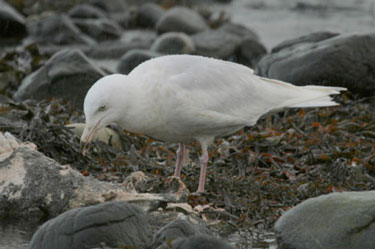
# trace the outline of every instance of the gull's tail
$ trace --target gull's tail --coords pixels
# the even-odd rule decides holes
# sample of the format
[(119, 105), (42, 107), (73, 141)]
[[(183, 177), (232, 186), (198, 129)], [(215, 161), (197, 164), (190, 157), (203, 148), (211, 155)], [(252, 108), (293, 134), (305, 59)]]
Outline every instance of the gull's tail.
[(260, 77), (263, 81), (267, 81), (267, 83), (271, 83), (277, 85), (281, 88), (291, 93), (290, 98), (284, 101), (279, 107), (314, 107), (333, 106), (340, 105), (332, 99), (332, 95), (340, 94), (340, 91), (346, 91), (347, 89), (343, 87), (331, 87), (310, 85), (306, 86), (296, 86), (291, 84), (276, 80)]

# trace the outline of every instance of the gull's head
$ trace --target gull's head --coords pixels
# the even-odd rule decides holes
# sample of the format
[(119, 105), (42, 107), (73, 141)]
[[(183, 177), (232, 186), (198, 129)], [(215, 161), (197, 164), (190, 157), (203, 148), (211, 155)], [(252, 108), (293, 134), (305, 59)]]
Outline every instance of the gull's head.
[(85, 127), (81, 137), (81, 146), (83, 155), (85, 155), (86, 150), (88, 146), (91, 142), (96, 132), (102, 128), (110, 124), (117, 123), (120, 115), (119, 112), (120, 110), (117, 96), (121, 90), (121, 86), (124, 80), (124, 75), (115, 74), (113, 75), (105, 76), (97, 81), (89, 90), (85, 98), (84, 103)]

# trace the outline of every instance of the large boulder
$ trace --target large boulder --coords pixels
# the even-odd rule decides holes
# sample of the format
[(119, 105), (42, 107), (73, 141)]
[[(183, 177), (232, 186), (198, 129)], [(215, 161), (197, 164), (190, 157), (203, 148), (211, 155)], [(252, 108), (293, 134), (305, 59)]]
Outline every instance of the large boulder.
[(104, 76), (104, 73), (98, 68), (79, 50), (63, 50), (53, 55), (45, 64), (45, 65), (25, 78), (22, 83), (17, 92), (15, 93), (14, 98), (19, 101), (31, 98), (37, 99), (39, 100), (51, 97), (61, 97), (66, 98), (72, 102), (76, 107), (82, 109), (84, 98), (89, 88), (100, 78)]
[(25, 22), (25, 18), (12, 7), (2, 0), (0, 0), (0, 40), (16, 38), (22, 38), (26, 36), (27, 35)]
[(36, 146), (31, 143), (23, 143), (17, 140), (11, 133), (0, 133), (0, 217), (32, 218), (37, 220), (44, 217), (54, 217), (69, 209), (80, 207), (111, 201), (124, 201), (137, 204), (142, 210), (147, 211), (157, 210), (160, 207), (165, 206), (169, 203), (180, 202), (186, 200), (188, 191), (183, 183), (178, 179), (173, 180), (173, 186), (166, 186), (165, 190), (162, 194), (140, 193), (138, 191), (151, 184), (160, 185), (158, 181), (151, 183), (152, 179), (148, 179), (143, 173), (133, 173), (121, 184), (102, 182), (90, 176), (85, 177), (77, 171), (72, 169), (69, 165), (61, 165), (52, 159), (45, 156), (36, 150)]
[(194, 52), (195, 51), (195, 47), (194, 43), (190, 37), (184, 33), (172, 32), (168, 32), (170, 33), (165, 33), (160, 36), (155, 40), (150, 49), (152, 51), (153, 51), (165, 54), (190, 54)]
[(74, 44), (78, 44), (93, 45), (96, 43), (93, 39), (88, 36), (84, 34), (76, 27), (72, 21), (69, 16), (63, 14), (61, 15), (50, 15), (44, 16), (34, 19), (27, 23), (27, 29), (30, 35), (30, 38), (34, 41), (43, 44), (55, 44), (59, 45)]
[(138, 206), (124, 202), (109, 202), (100, 204), (94, 206), (78, 208), (70, 210), (50, 220), (41, 226), (34, 235), (28, 248), (31, 249), (75, 249), (101, 247), (103, 243), (108, 246), (112, 247), (131, 248), (145, 249), (151, 244), (151, 230), (145, 214)]
[(192, 10), (185, 7), (174, 7), (167, 11), (159, 20), (156, 25), (156, 28), (159, 33), (174, 32), (183, 32), (187, 34), (194, 34), (208, 29), (208, 26), (203, 18), (199, 14)]
[(309, 199), (289, 210), (276, 222), (275, 229), (278, 239), (278, 243), (281, 249), (309, 249), (313, 248), (328, 249), (332, 249), (375, 248), (375, 227), (374, 223), (375, 217), (375, 191), (368, 191), (366, 192), (352, 192), (334, 193)]
[(266, 56), (260, 61), (257, 69), (257, 73), (262, 76), (278, 79), (298, 85), (309, 85), (311, 84), (347, 87), (350, 91), (367, 95), (375, 93), (375, 34), (349, 35), (339, 35), (331, 34), (325, 35), (318, 33), (283, 43), (275, 48), (272, 53)]

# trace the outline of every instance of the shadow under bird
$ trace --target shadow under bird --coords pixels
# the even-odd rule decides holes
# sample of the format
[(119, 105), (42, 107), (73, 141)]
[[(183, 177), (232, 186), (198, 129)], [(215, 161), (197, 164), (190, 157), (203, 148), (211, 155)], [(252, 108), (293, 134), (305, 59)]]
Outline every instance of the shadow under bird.
[(271, 111), (293, 107), (312, 107), (333, 106), (338, 104), (331, 99), (330, 95), (338, 94), (347, 89), (339, 87), (305, 86), (295, 86), (291, 84), (258, 76), (250, 68), (234, 63), (211, 58), (189, 55), (168, 55), (149, 60), (139, 65), (129, 75), (113, 74), (99, 79), (89, 90), (84, 101), (84, 112), (86, 120), (85, 128), (81, 138), (84, 153), (98, 130), (110, 124), (116, 124), (125, 130), (136, 133), (141, 133), (162, 141), (178, 143), (177, 157), (174, 176), (180, 177), (186, 151), (184, 144), (199, 140), (201, 147), (200, 165), (201, 169), (199, 185), (197, 192), (204, 192), (205, 180), (208, 157), (207, 147), (213, 142), (215, 137), (229, 135), (245, 127), (254, 125), (261, 116)]

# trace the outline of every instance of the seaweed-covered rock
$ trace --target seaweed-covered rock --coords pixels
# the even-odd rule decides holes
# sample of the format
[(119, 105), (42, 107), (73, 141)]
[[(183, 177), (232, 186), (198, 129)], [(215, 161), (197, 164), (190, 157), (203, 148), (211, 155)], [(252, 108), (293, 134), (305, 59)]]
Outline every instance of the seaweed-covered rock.
[(19, 101), (31, 98), (37, 99), (39, 100), (51, 97), (61, 97), (66, 98), (78, 108), (82, 108), (84, 98), (89, 88), (100, 78), (105, 74), (99, 69), (79, 50), (63, 50), (53, 55), (45, 64), (45, 65), (25, 78), (22, 83), (17, 92), (15, 93), (14, 98)]
[(185, 33), (169, 32), (170, 33), (165, 33), (157, 38), (154, 42), (151, 47), (151, 51), (153, 51), (166, 54), (190, 54), (194, 52), (195, 50), (195, 46), (191, 38), (187, 35)]
[(100, 9), (92, 5), (86, 4), (81, 4), (74, 7), (70, 10), (69, 9), (68, 15), (72, 18), (82, 18), (87, 19), (98, 18), (96, 19), (104, 18), (106, 17), (106, 13)]
[(120, 60), (117, 66), (117, 72), (124, 74), (128, 74), (129, 73), (137, 66), (143, 62), (152, 58), (154, 58), (160, 56), (160, 54), (159, 53), (147, 50), (138, 49), (134, 49), (129, 51), (120, 59)]
[(27, 35), (25, 23), (25, 18), (12, 7), (2, 0), (0, 0), (0, 40), (6, 39), (9, 38), (22, 38), (26, 36)]
[(137, 14), (137, 25), (148, 28), (153, 28), (161, 17), (162, 17), (165, 11), (158, 5), (154, 3), (146, 3), (141, 6), (140, 7)]
[(55, 15), (43, 16), (35, 20), (31, 20), (31, 21), (27, 23), (27, 29), (30, 35), (32, 40), (44, 44), (55, 44), (59, 45), (74, 44), (80, 44), (91, 45), (96, 44), (94, 40), (88, 36), (84, 34), (76, 27), (72, 21), (69, 16), (63, 14), (61, 15)]
[(118, 24), (111, 20), (106, 18), (101, 18), (99, 19), (73, 19), (74, 24), (84, 33), (98, 41), (104, 41), (116, 39), (120, 38), (122, 32), (121, 28)]
[(192, 34), (200, 32), (208, 29), (208, 26), (203, 18), (196, 12), (185, 7), (174, 7), (167, 11), (159, 20), (156, 25), (156, 28), (159, 33), (174, 32), (183, 32), (187, 34)]
[(68, 248), (73, 249), (89, 248), (100, 247), (102, 243), (111, 247), (134, 248), (144, 249), (148, 247), (151, 241), (151, 230), (146, 216), (138, 206), (124, 202), (108, 202), (88, 207), (78, 208), (70, 210), (43, 224), (34, 235), (28, 248), (31, 249), (64, 249)]
[(347, 87), (350, 91), (367, 95), (375, 93), (375, 34), (349, 35), (341, 35), (329, 34), (327, 35), (311, 35), (307, 37), (299, 38), (289, 42), (285, 42), (274, 49), (274, 52), (264, 57), (259, 63), (257, 73), (264, 76), (290, 82), (296, 85), (321, 85), (340, 86)]
[(169, 243), (173, 240), (180, 238), (184, 238), (193, 236), (202, 235), (208, 236), (212, 234), (207, 228), (202, 225), (194, 224), (186, 220), (180, 219), (176, 219), (158, 230), (155, 234), (153, 239), (152, 248), (163, 248), (161, 245), (164, 243)]
[(374, 240), (375, 227), (374, 223), (375, 217), (375, 191), (369, 191), (365, 192), (352, 192), (334, 193), (309, 199), (289, 210), (276, 222), (275, 229), (278, 236), (278, 243), (281, 249), (309, 249), (313, 248), (330, 249), (375, 248), (375, 238)]

